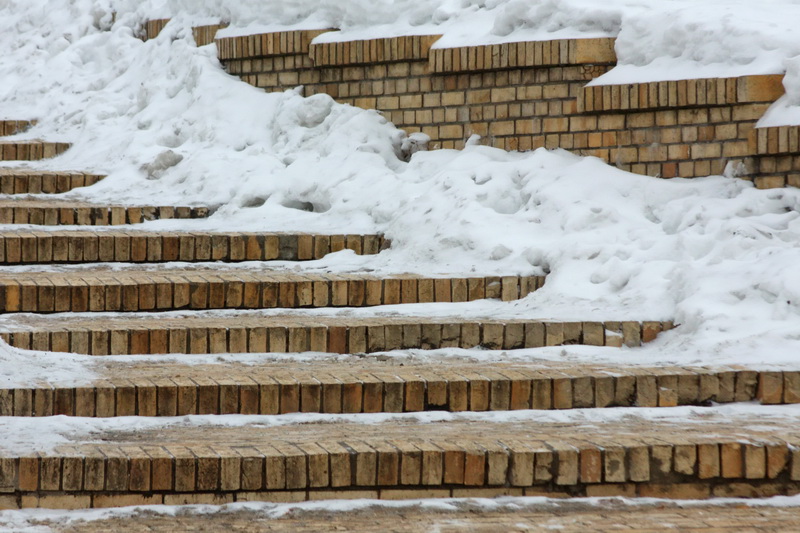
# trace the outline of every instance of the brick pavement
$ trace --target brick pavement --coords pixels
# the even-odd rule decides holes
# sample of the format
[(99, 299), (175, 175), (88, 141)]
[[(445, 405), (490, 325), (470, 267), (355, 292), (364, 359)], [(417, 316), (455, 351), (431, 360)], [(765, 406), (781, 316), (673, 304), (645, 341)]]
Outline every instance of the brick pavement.
[(442, 533), (467, 532), (494, 533), (498, 532), (557, 531), (564, 533), (589, 533), (612, 532), (641, 533), (660, 532), (665, 530), (698, 533), (759, 533), (796, 532), (800, 526), (800, 507), (747, 506), (740, 504), (679, 506), (664, 502), (653, 505), (628, 506), (609, 501), (601, 506), (582, 503), (562, 503), (555, 505), (524, 504), (522, 500), (515, 500), (516, 506), (479, 507), (473, 504), (463, 503), (448, 510), (428, 509), (412, 506), (397, 509), (377, 507), (347, 511), (336, 511), (293, 509), (287, 515), (273, 518), (266, 512), (235, 510), (200, 514), (187, 510), (175, 516), (158, 515), (144, 511), (124, 517), (66, 524), (34, 518), (33, 523), (45, 525), (59, 532), (75, 532), (128, 531), (132, 532), (215, 531), (225, 530), (247, 532), (266, 531), (308, 533), (341, 531), (366, 532), (384, 531), (395, 533), (429, 532), (434, 531)]

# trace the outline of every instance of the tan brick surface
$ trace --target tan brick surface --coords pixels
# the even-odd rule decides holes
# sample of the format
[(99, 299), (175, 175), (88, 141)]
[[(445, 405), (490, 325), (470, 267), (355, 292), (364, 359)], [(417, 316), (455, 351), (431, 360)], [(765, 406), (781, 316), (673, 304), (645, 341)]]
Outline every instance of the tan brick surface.
[(0, 161), (32, 161), (55, 157), (70, 148), (70, 144), (58, 142), (48, 142), (37, 140), (16, 141), (8, 140), (0, 140)]
[[(425, 424), (399, 418), (388, 423), (362, 424), (347, 422), (269, 426), (254, 424), (238, 427), (219, 425), (145, 427), (130, 431), (97, 429), (88, 443), (75, 442), (44, 452), (18, 456), (11, 452), (2, 452), (3, 464), (13, 464), (18, 476), (7, 479), (8, 488), (21, 495), (64, 495), (64, 487), (84, 488), (71, 494), (92, 496), (92, 506), (102, 493), (127, 494), (159, 486), (166, 503), (187, 497), (205, 501), (234, 501), (246, 484), (249, 490), (273, 492), (247, 498), (265, 499), (308, 498), (307, 490), (326, 491), (345, 485), (357, 490), (375, 487), (380, 498), (449, 497), (455, 488), (503, 486), (527, 487), (539, 494), (567, 492), (572, 495), (599, 494), (600, 488), (626, 484), (635, 495), (667, 497), (752, 496), (796, 493), (800, 488), (797, 482), (797, 436), (787, 429), (787, 420), (740, 414), (732, 419), (717, 417), (680, 421), (632, 417), (599, 423), (567, 424), (528, 417), (509, 422), (462, 420)], [(742, 453), (743, 438), (753, 447), (770, 447), (788, 452), (792, 457), (773, 472), (774, 482), (764, 468), (741, 468), (748, 461), (761, 461), (766, 455)], [(155, 474), (154, 450), (172, 464), (172, 478), (167, 482)], [(696, 464), (686, 463), (687, 449), (696, 456)], [(240, 457), (221, 468), (221, 457)], [(83, 456), (84, 470), (69, 466)], [(351, 477), (347, 479), (345, 457), (349, 457)], [(219, 496), (223, 485), (234, 491)], [(240, 482), (230, 481), (237, 470)]]
[[(535, 504), (519, 498), (513, 505), (481, 508), (469, 503), (460, 503), (447, 510), (424, 509), (418, 506), (395, 508), (369, 507), (365, 509), (335, 512), (297, 508), (278, 518), (271, 517), (264, 512), (239, 510), (219, 510), (200, 514), (189, 511), (176, 516), (145, 513), (106, 518), (85, 522), (79, 518), (71, 523), (57, 522), (51, 518), (39, 519), (42, 526), (65, 532), (125, 531), (138, 532), (206, 531), (226, 529), (245, 532), (266, 531), (288, 532), (351, 531), (357, 532), (390, 531), (399, 533), (437, 531), (445, 533), (544, 530), (554, 530), (569, 533), (624, 531), (640, 532), (661, 531), (665, 528), (695, 533), (735, 533), (741, 531), (766, 532), (793, 532), (800, 521), (800, 509), (796, 507), (751, 507), (734, 504), (720, 505), (685, 505), (661, 503), (654, 505), (621, 506), (608, 502), (595, 507), (581, 503)], [(370, 492), (350, 492), (339, 492), (340, 498), (373, 496)]]
[[(100, 231), (84, 231), (66, 230), (42, 232), (27, 230), (0, 231), (0, 264), (30, 263), (93, 262), (129, 261), (134, 262), (203, 261), (304, 260), (318, 259), (332, 251), (330, 235), (267, 233), (176, 232), (150, 232), (125, 229), (105, 229)], [(345, 235), (346, 247), (360, 254), (376, 254), (390, 244), (381, 234)], [(126, 223), (124, 215), (115, 220), (113, 208), (108, 222), (112, 225)], [(115, 254), (114, 250), (124, 248), (128, 251), (123, 254)], [(242, 242), (246, 243), (244, 253), (238, 248)]]

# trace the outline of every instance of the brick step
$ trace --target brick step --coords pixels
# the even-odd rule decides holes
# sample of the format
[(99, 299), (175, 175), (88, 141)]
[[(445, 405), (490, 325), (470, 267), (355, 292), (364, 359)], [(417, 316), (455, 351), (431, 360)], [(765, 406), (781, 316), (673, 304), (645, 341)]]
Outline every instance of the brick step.
[(47, 194), (64, 193), (76, 188), (93, 185), (106, 176), (96, 174), (80, 172), (62, 172), (4, 168), (0, 168), (0, 194), (38, 194), (43, 193)]
[(464, 302), (487, 298), (499, 298), (507, 302), (525, 296), (543, 285), (544, 276), (475, 277), (452, 279), (446, 278), (436, 279), (410, 275), (400, 275), (383, 278), (362, 274), (307, 274), (272, 272), (267, 270), (225, 269), (218, 267), (213, 269), (176, 269), (78, 270), (63, 272), (0, 272), (0, 312), (22, 312), (147, 311), (187, 309), (237, 309), (347, 306), (355, 307), (407, 303), (446, 302)]
[(218, 415), (230, 414), (271, 415), (299, 412), (328, 413), (418, 412), (423, 411), (502, 411), (526, 409), (560, 409), (626, 407), (673, 407), (679, 405), (760, 401), (765, 404), (800, 403), (800, 371), (773, 372), (757, 371), (733, 367), (649, 367), (550, 364), (400, 363), (361, 360), (340, 362), (235, 364), (189, 364), (149, 362), (103, 362), (90, 368), (92, 376), (78, 383), (49, 382), (30, 386), (0, 389), (0, 416), (36, 417), (59, 415), (84, 417)]
[[(265, 419), (142, 419), (133, 428), (129, 419), (85, 420), (73, 430), (45, 419), (10, 419), (7, 427), (22, 444), (11, 450), (0, 451), (0, 497), (3, 507), (86, 507), (193, 502), (214, 503), (255, 500), (286, 501), (354, 496), (389, 499), (503, 494), (513, 488), (528, 496), (623, 496), (705, 498), (713, 496), (761, 496), (800, 493), (800, 437), (791, 430), (798, 422), (797, 410), (763, 407), (742, 410), (669, 408), (660, 410), (658, 416), (636, 410), (610, 411), (618, 416), (591, 417), (584, 413), (518, 412), (507, 420), (490, 422), (487, 414), (395, 416), (376, 423), (358, 423), (363, 415), (317, 416), (286, 419), (286, 424), (264, 424)], [(64, 443), (36, 445), (42, 431), (57, 431)]]
[[(518, 498), (494, 503), (490, 506), (469, 500), (449, 501), (446, 506), (425, 506), (412, 502), (404, 507), (395, 502), (388, 506), (373, 505), (344, 508), (335, 505), (311, 510), (288, 503), (284, 509), (238, 509), (220, 508), (218, 513), (206, 507), (201, 510), (183, 508), (176, 514), (167, 511), (160, 513), (155, 509), (148, 513), (113, 515), (89, 520), (65, 521), (66, 511), (36, 515), (35, 525), (64, 533), (85, 533), (119, 531), (134, 533), (162, 533), (231, 530), (252, 533), (261, 531), (299, 533), (346, 531), (354, 533), (371, 533), (384, 530), (389, 523), (393, 533), (416, 533), (428, 531), (487, 533), (495, 531), (557, 531), (561, 533), (606, 533), (612, 531), (658, 532), (667, 527), (685, 533), (724, 533), (794, 531), (800, 521), (800, 506), (790, 500), (778, 508), (767, 500), (743, 505), (739, 502), (716, 502), (687, 504), (667, 501), (625, 503), (619, 500), (600, 502), (557, 502)], [(520, 496), (524, 490), (519, 488), (509, 488), (498, 492), (505, 496)], [(480, 496), (479, 491), (467, 489), (469, 496)], [(356, 491), (345, 495), (355, 498), (360, 497)], [(19, 526), (19, 521), (9, 522), (8, 526)], [(461, 489), (453, 489), (453, 495), (461, 494)], [(41, 503), (47, 505), (46, 497)]]
[[(80, 318), (71, 316), (35, 317), (26, 314), (18, 317), (7, 317), (0, 324), (0, 338), (18, 348), (92, 355), (244, 353), (278, 353), (311, 351), (334, 353), (360, 353), (386, 351), (396, 349), (434, 349), (450, 347), (470, 348), (480, 346), (490, 349), (511, 349), (580, 344), (599, 346), (639, 346), (654, 339), (662, 331), (672, 329), (672, 323), (656, 322), (573, 322), (530, 320), (507, 320), (386, 316), (369, 317), (339, 316), (308, 316), (241, 314), (223, 317), (182, 317), (159, 315), (120, 317), (93, 316)], [(241, 291), (239, 286), (237, 300), (229, 305), (240, 304)]]
[(210, 210), (205, 207), (173, 206), (125, 206), (103, 205), (67, 200), (41, 200), (22, 197), (16, 198), (0, 198), (0, 224), (65, 225), (111, 225), (134, 224), (157, 219), (173, 219), (206, 218)]
[(0, 136), (10, 136), (22, 132), (35, 124), (35, 121), (27, 120), (15, 120), (5, 119), (0, 121)]
[(47, 142), (39, 140), (13, 141), (7, 140), (0, 140), (0, 161), (32, 161), (45, 159), (54, 157), (63, 153), (71, 147), (71, 143), (53, 142)]
[(22, 230), (0, 231), (0, 264), (53, 263), (201, 261), (304, 260), (318, 259), (330, 253), (348, 248), (362, 255), (376, 254), (390, 244), (381, 235), (373, 234), (324, 235), (314, 234), (223, 232), (194, 231), (190, 232), (161, 231), (157, 232), (122, 229), (108, 229), (97, 231), (78, 231), (74, 230), (40, 231)]
[(657, 81), (617, 85), (591, 85), (583, 87), (578, 94), (577, 106), (579, 112), (626, 111), (653, 109), (676, 109), (774, 102), (785, 93), (782, 83), (783, 75), (752, 75), (728, 78), (710, 78)]

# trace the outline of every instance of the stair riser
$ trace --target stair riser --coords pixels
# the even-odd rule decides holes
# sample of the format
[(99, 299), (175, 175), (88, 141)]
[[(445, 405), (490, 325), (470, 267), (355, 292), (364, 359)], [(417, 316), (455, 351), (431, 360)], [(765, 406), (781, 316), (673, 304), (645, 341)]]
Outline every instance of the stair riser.
[(6, 173), (0, 168), (0, 194), (49, 194), (64, 193), (76, 188), (93, 185), (105, 177), (93, 174), (73, 173), (54, 173), (43, 172), (39, 174), (12, 172)]
[(780, 373), (733, 372), (626, 376), (539, 377), (521, 370), (497, 376), (464, 377), (455, 370), (440, 375), (390, 378), (374, 375), (365, 381), (350, 374), (330, 375), (315, 379), (276, 374), (270, 379), (235, 380), (191, 379), (135, 379), (93, 386), (25, 389), (0, 389), (0, 416), (48, 416), (61, 415), (87, 417), (217, 415), (230, 414), (271, 415), (301, 412), (337, 414), (348, 413), (447, 411), (502, 411), (526, 409), (555, 409), (629, 407), (670, 407), (681, 405), (759, 401), (770, 404), (800, 403), (800, 372)]
[(114, 233), (110, 232), (73, 234), (16, 232), (12, 233), (0, 233), (0, 264), (121, 262), (216, 261), (288, 260), (310, 260), (319, 259), (330, 253), (350, 249), (361, 255), (377, 254), (389, 244), (381, 235), (270, 235), (248, 234), (160, 234)]
[(17, 134), (27, 129), (35, 123), (35, 121), (21, 120), (0, 120), (0, 136), (8, 136)]
[(0, 224), (64, 225), (112, 225), (135, 224), (150, 220), (167, 219), (187, 219), (204, 218), (208, 216), (208, 209), (203, 207), (56, 207), (0, 207)]
[(224, 280), (212, 275), (186, 275), (184, 280), (168, 279), (156, 271), (147, 280), (128, 281), (124, 279), (94, 280), (90, 278), (65, 280), (55, 275), (35, 281), (21, 277), (18, 283), (4, 281), (0, 286), (0, 312), (24, 312), (145, 311), (217, 309), (297, 308), (349, 306), (355, 307), (407, 303), (470, 301), (486, 298), (501, 298), (508, 301), (523, 297), (542, 286), (544, 277), (515, 277), (460, 279), (451, 285), (451, 280), (406, 279), (292, 281), (258, 280), (251, 276), (254, 281)]
[(296, 352), (365, 353), (402, 349), (435, 349), (453, 347), (469, 348), (480, 346), (490, 349), (513, 349), (580, 344), (598, 346), (639, 346), (656, 338), (659, 332), (673, 328), (672, 323), (652, 322), (639, 323), (635, 322), (534, 322), (512, 321), (504, 323), (490, 322), (402, 322), (394, 320), (389, 324), (380, 319), (368, 321), (353, 319), (349, 326), (256, 326), (228, 327), (221, 323), (218, 327), (150, 324), (139, 319), (140, 325), (128, 328), (104, 328), (99, 319), (97, 324), (88, 326), (71, 326), (65, 322), (57, 329), (46, 329), (0, 332), (0, 338), (17, 348), (94, 355), (180, 354)]
[(74, 508), (127, 504), (150, 503), (214, 503), (255, 500), (292, 501), (335, 497), (351, 490), (368, 491), (372, 497), (399, 499), (460, 496), (501, 495), (506, 491), (522, 491), (525, 496), (627, 496), (688, 498), (769, 496), (800, 493), (800, 462), (797, 451), (785, 443), (754, 441), (748, 444), (722, 438), (702, 444), (626, 445), (604, 449), (584, 443), (571, 447), (550, 448), (534, 441), (482, 442), (466, 449), (441, 442), (375, 442), (354, 440), (296, 446), (278, 443), (279, 450), (270, 446), (227, 448), (163, 446), (100, 447), (83, 455), (12, 457), (0, 459), (0, 488), (7, 493), (0, 504), (9, 507), (31, 507), (39, 503), (38, 498), (50, 498), (51, 505), (60, 499)]
[(52, 158), (63, 153), (70, 148), (71, 144), (65, 143), (30, 141), (26, 142), (0, 142), (0, 161), (32, 161)]

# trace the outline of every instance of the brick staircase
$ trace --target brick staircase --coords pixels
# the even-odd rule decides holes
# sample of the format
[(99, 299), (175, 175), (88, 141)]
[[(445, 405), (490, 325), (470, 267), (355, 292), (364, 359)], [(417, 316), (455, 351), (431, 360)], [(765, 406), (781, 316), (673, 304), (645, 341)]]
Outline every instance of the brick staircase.
[[(0, 416), (8, 417), (21, 434), (61, 431), (67, 443), (0, 450), (0, 508), (56, 507), (68, 509), (146, 504), (221, 503), (240, 501), (294, 502), (317, 499), (530, 496), (627, 496), (689, 498), (794, 494), (800, 490), (800, 437), (774, 411), (710, 414), (693, 420), (688, 411), (668, 408), (755, 401), (765, 404), (800, 404), (800, 371), (758, 371), (741, 367), (652, 367), (551, 362), (478, 362), (462, 356), (418, 361), (412, 356), (384, 356), (384, 351), (480, 347), (502, 350), (581, 344), (626, 349), (641, 346), (675, 325), (657, 321), (563, 321), (451, 317), (424, 311), (424, 304), (470, 302), (488, 297), (512, 303), (546, 284), (544, 276), (482, 276), (439, 278), (414, 275), (378, 276), (361, 273), (307, 273), (269, 261), (310, 261), (347, 248), (360, 255), (377, 254), (391, 244), (380, 235), (136, 230), (134, 224), (162, 218), (201, 218), (209, 215), (206, 207), (97, 205), (37, 197), (0, 199), (0, 223), (30, 225), (0, 229), (0, 338), (17, 348), (94, 355), (86, 378), (53, 378), (0, 390)], [(310, 46), (313, 35), (297, 32), (218, 42), (223, 60), (235, 58), (254, 68), (276, 68), (278, 84), (305, 83), (287, 74), (294, 69), (355, 63), (428, 64), (438, 73), (548, 67), (542, 98), (576, 105), (557, 119), (576, 131), (555, 133), (559, 143), (586, 130), (586, 143), (617, 143), (627, 120), (650, 120), (639, 115), (619, 121), (595, 114), (580, 126), (575, 112), (594, 113), (618, 102), (614, 90), (560, 89), (557, 70), (568, 63), (582, 83), (614, 63), (609, 42), (567, 42), (496, 53), (430, 51), (431, 36), (350, 45)], [(98, 182), (102, 175), (5, 169), (0, 171), (2, 194), (58, 193)], [(473, 78), (461, 73), (440, 80), (446, 90), (434, 106), (455, 111), (454, 123), (466, 120), (454, 105), (519, 99), (520, 91), (458, 95), (459, 87)], [(57, 155), (67, 144), (0, 141), (0, 159), (25, 161)], [(753, 120), (741, 129), (767, 155), (796, 149), (794, 130), (751, 134)], [(763, 105), (773, 86), (748, 94), (737, 80), (726, 105)], [(54, 416), (79, 417), (87, 430), (58, 430)], [(545, 130), (562, 126), (542, 121), (542, 131), (525, 133), (531, 144), (548, 144)], [(663, 417), (629, 408), (623, 416), (610, 407), (659, 407)], [(217, 25), (195, 31), (197, 43), (210, 42)], [(28, 122), (6, 121), (0, 130), (11, 135)], [(249, 360), (265, 352), (286, 354), (283, 359)], [(638, 100), (637, 109), (663, 106), (655, 100)], [(86, 229), (29, 227), (33, 225), (93, 226)], [(176, 421), (169, 416), (212, 415)], [(655, 160), (661, 172), (673, 160)], [(697, 157), (712, 167), (717, 156)], [(223, 354), (221, 362), (197, 356)], [(404, 315), (402, 304), (420, 304)], [(613, 140), (596, 129), (615, 131)]]
[[(536, 414), (544, 411), (618, 407), (672, 407), (757, 400), (765, 404), (799, 403), (800, 372), (758, 372), (743, 368), (656, 368), (560, 363), (482, 363), (456, 358), (434, 363), (366, 354), (398, 349), (424, 350), (481, 346), (499, 350), (577, 344), (633, 348), (674, 327), (671, 322), (572, 322), (410, 315), (381, 311), (385, 305), (466, 302), (489, 297), (510, 302), (538, 289), (547, 281), (541, 276), (431, 278), (413, 275), (313, 274), (270, 265), (269, 260), (306, 261), (348, 248), (359, 254), (376, 254), (389, 245), (381, 235), (331, 235), (135, 230), (131, 224), (156, 217), (206, 215), (202, 208), (67, 207), (39, 196), (35, 203), (20, 203), (4, 223), (96, 224), (90, 230), (5, 227), (0, 233), (0, 262), (17, 270), (0, 273), (0, 338), (18, 348), (116, 357), (94, 359), (91, 375), (83, 380), (52, 379), (0, 390), (0, 416), (15, 417), (21, 432), (34, 431), (56, 414), (105, 421), (89, 435), (69, 437), (69, 444), (0, 453), (0, 504), (4, 507), (98, 507), (153, 503), (218, 503), (255, 500), (282, 501), (333, 498), (399, 498), (518, 495), (604, 495), (694, 497), (784, 494), (796, 492), (800, 471), (796, 437), (782, 428), (784, 421), (743, 414), (732, 420), (713, 416), (699, 425), (635, 414), (602, 422), (570, 423)], [(43, 175), (12, 172), (13, 191), (50, 190), (88, 184), (84, 174)], [(316, 424), (270, 424), (271, 416), (316, 412)], [(291, 354), (292, 359), (255, 364), (235, 358), (265, 352)], [(183, 361), (194, 354), (232, 354), (222, 363)], [(363, 421), (353, 415), (406, 413), (410, 418)], [(308, 353), (354, 354), (346, 358), (296, 360)], [(216, 415), (187, 425), (168, 416)], [(149, 421), (135, 431), (122, 416)], [(230, 419), (233, 414), (269, 416), (265, 419)], [(149, 359), (146, 354), (174, 354), (171, 360)], [(59, 212), (57, 219), (33, 213)], [(424, 417), (445, 416), (435, 424)]]

